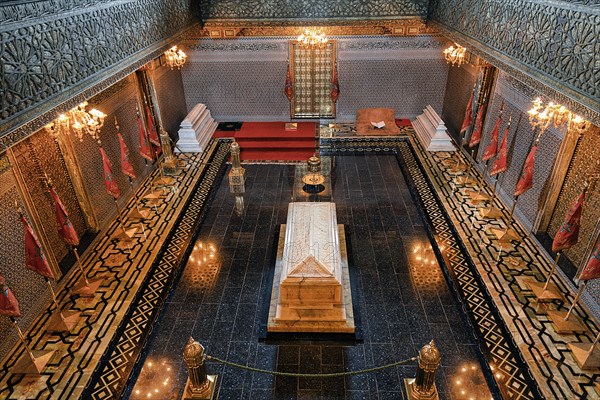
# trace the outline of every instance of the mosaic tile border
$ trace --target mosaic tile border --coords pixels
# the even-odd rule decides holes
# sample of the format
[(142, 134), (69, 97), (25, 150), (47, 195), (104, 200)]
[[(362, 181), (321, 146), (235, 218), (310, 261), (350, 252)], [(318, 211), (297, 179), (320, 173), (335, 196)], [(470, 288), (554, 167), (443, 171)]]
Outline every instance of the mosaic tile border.
[(531, 376), (531, 373), (522, 359), (517, 347), (510, 339), (510, 335), (489, 293), (469, 259), (461, 240), (442, 206), (442, 202), (435, 194), (431, 182), (419, 165), (412, 143), (408, 137), (389, 140), (378, 140), (372, 141), (368, 138), (357, 138), (338, 141), (336, 149), (327, 149), (324, 153), (333, 155), (351, 152), (396, 152), (402, 170), (421, 209), (429, 223), (427, 227), (438, 246), (445, 246), (444, 255), (438, 253), (440, 264), (446, 267), (445, 272), (453, 284), (451, 285), (458, 294), (468, 315), (472, 328), (477, 335), (488, 363), (494, 366), (494, 371), (489, 370), (488, 375), (495, 378), (499, 372), (502, 380), (496, 381), (498, 387), (507, 398), (522, 399), (530, 399), (541, 398), (538, 386)]
[(119, 398), (125, 389), (128, 380), (161, 311), (165, 300), (173, 284), (185, 255), (189, 251), (192, 239), (201, 221), (201, 216), (210, 198), (212, 187), (224, 170), (226, 159), (229, 153), (229, 140), (211, 140), (203, 156), (199, 172), (200, 178), (193, 190), (193, 194), (180, 215), (174, 232), (167, 238), (146, 279), (131, 305), (107, 351), (102, 358), (83, 394), (83, 398), (96, 399)]
[[(583, 371), (578, 367), (568, 346), (569, 343), (583, 343), (593, 341), (598, 328), (596, 323), (581, 306), (576, 307), (574, 313), (583, 323), (588, 331), (582, 334), (561, 335), (556, 332), (547, 313), (548, 309), (565, 309), (572, 301), (574, 297), (567, 284), (559, 274), (553, 274), (552, 283), (558, 287), (565, 299), (545, 306), (540, 305), (532, 291), (524, 284), (523, 278), (532, 278), (543, 283), (552, 266), (552, 261), (542, 248), (528, 237), (529, 232), (515, 222), (509, 224), (522, 239), (520, 243), (500, 252), (501, 246), (496, 238), (488, 232), (488, 228), (505, 229), (511, 212), (497, 198), (493, 205), (502, 211), (502, 217), (497, 220), (484, 220), (478, 215), (477, 206), (465, 200), (469, 197), (463, 192), (470, 187), (454, 187), (453, 181), (456, 176), (441, 162), (449, 156), (444, 153), (428, 153), (413, 139), (420, 160), (443, 204), (443, 208), (451, 220), (491, 296), (496, 300), (502, 319), (513, 335), (523, 357), (540, 387), (544, 398), (600, 398), (593, 384), (600, 379), (599, 370)], [(491, 195), (493, 190), (485, 183), (484, 192)], [(460, 160), (466, 163), (466, 158), (460, 153)], [(476, 180), (480, 180), (480, 174), (474, 171)]]
[[(169, 187), (157, 192), (147, 217), (141, 221), (130, 219), (125, 222), (126, 229), (138, 228), (131, 240), (127, 241), (117, 239), (121, 231), (118, 221), (114, 221), (107, 229), (103, 231), (82, 258), (84, 268), (89, 271), (87, 276), (92, 280), (103, 276), (103, 281), (93, 298), (82, 298), (70, 293), (82, 275), (77, 268), (60, 283), (57, 297), (61, 311), (73, 310), (81, 312), (80, 320), (69, 332), (51, 333), (45, 330), (56, 308), (52, 303), (33, 323), (25, 334), (30, 348), (37, 350), (55, 350), (54, 355), (40, 377), (14, 374), (10, 371), (24, 350), (20, 344), (10, 351), (0, 370), (0, 399), (47, 399), (65, 399), (78, 398), (114, 334), (114, 328), (127, 309), (139, 286), (138, 280), (146, 274), (164, 239), (173, 228), (176, 217), (188, 197), (198, 178), (197, 170), (202, 161), (198, 155), (179, 156), (183, 173), (173, 177), (173, 182)], [(158, 167), (154, 170), (138, 190), (138, 197), (148, 189), (155, 189), (155, 181), (161, 176)], [(137, 207), (133, 197), (123, 209), (123, 215), (127, 215)]]

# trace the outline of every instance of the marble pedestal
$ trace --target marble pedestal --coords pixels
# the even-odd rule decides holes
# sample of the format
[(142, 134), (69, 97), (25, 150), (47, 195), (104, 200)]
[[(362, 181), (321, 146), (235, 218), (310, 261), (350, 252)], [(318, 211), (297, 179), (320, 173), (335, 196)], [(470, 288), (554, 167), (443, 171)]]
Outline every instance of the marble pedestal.
[(344, 236), (342, 226), (337, 225), (334, 203), (290, 203), (287, 223), (281, 233), (278, 248), (278, 255), (273, 285), (267, 330), (271, 332), (334, 332), (351, 333), (355, 330)]

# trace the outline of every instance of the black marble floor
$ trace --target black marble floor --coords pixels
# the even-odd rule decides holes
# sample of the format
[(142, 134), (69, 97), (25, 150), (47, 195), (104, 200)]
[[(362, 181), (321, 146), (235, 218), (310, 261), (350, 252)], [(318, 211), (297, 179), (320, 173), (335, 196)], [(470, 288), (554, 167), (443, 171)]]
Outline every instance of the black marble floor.
[[(327, 373), (371, 368), (416, 356), (419, 349), (433, 338), (441, 353), (442, 366), (437, 376), (437, 386), (442, 399), (490, 399), (492, 395), (483, 375), (476, 341), (465, 322), (433, 254), (423, 223), (414, 204), (395, 157), (391, 155), (346, 155), (336, 157), (333, 164), (331, 198), (336, 203), (338, 223), (345, 225), (351, 253), (350, 262), (362, 333), (361, 341), (338, 341), (331, 337), (326, 340), (261, 339), (274, 264), (275, 237), (280, 225), (286, 222), (287, 206), (294, 194), (295, 165), (246, 165), (247, 176), (244, 212), (240, 216), (235, 210), (235, 199), (229, 192), (227, 177), (223, 179), (201, 228), (194, 250), (173, 294), (167, 303), (147, 350), (142, 370), (126, 394), (133, 399), (179, 399), (185, 383), (186, 373), (181, 354), (190, 336), (199, 341), (210, 355), (253, 367), (286, 372)], [(207, 370), (218, 375), (218, 399), (291, 399), (312, 398), (351, 399), (403, 399), (403, 379), (414, 377), (415, 363), (378, 372), (343, 378), (283, 378), (226, 367), (210, 362)]]

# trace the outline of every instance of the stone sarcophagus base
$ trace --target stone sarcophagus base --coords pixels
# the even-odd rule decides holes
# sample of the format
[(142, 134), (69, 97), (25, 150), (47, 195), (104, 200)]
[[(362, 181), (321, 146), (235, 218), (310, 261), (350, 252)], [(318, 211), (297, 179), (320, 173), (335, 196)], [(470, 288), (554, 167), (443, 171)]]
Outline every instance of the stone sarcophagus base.
[(334, 203), (290, 203), (287, 224), (282, 226), (278, 247), (278, 254), (272, 291), (268, 326), (267, 330), (271, 332), (333, 332), (352, 333), (355, 329), (343, 226), (337, 224)]

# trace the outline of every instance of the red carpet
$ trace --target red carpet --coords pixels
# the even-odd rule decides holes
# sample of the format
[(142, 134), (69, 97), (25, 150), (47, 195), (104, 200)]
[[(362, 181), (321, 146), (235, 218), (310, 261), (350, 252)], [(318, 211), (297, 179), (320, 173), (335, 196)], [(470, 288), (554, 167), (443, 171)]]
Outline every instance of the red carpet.
[(312, 122), (297, 122), (297, 130), (293, 131), (285, 131), (285, 122), (244, 122), (239, 131), (216, 131), (212, 137), (234, 137), (239, 144), (241, 149), (240, 160), (247, 161), (304, 161), (314, 154), (315, 144), (316, 123)]
[(408, 126), (411, 126), (411, 121), (408, 119), (402, 119), (397, 118), (395, 121), (396, 125), (400, 128)]

